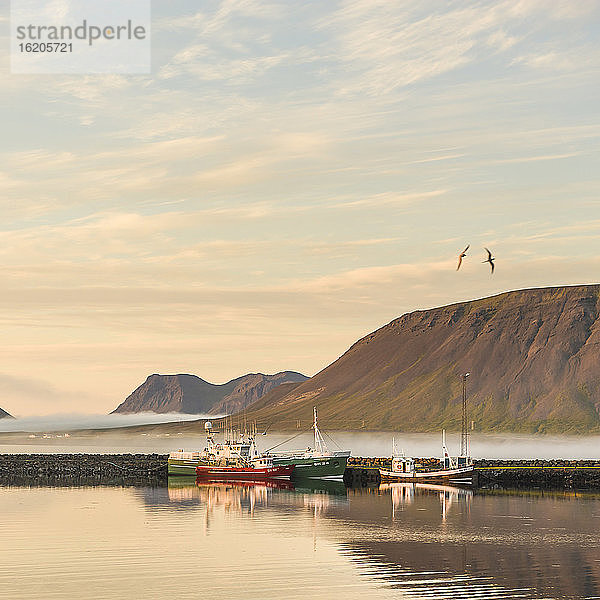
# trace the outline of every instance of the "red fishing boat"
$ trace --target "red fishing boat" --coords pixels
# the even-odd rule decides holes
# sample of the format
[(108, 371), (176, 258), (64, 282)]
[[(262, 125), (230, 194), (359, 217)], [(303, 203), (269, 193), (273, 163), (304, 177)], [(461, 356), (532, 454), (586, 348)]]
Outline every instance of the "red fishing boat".
[[(242, 463), (235, 465), (199, 464), (196, 469), (198, 478), (217, 479), (247, 480), (252, 481), (283, 478), (289, 479), (293, 470), (293, 465), (289, 466), (273, 466), (272, 459), (270, 465), (264, 465), (264, 466), (252, 464), (246, 466)], [(260, 458), (257, 462), (261, 462)]]
[(196, 474), (198, 478), (211, 479), (252, 480), (250, 481), (273, 479), (289, 479), (294, 469), (294, 465), (274, 465), (272, 457), (258, 452), (253, 435), (244, 434), (234, 441), (230, 435), (223, 444), (216, 443), (213, 437), (210, 422), (204, 425), (207, 432), (207, 446), (197, 459)]

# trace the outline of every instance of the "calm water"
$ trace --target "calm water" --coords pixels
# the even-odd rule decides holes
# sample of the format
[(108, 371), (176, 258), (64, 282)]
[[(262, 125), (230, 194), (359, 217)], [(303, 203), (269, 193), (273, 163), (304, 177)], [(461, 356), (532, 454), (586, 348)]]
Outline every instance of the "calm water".
[(215, 598), (288, 599), (299, 598), (539, 598), (600, 598), (600, 495), (522, 493), (478, 493), (446, 487), (393, 484), (374, 489), (348, 490), (337, 484), (321, 484), (319, 488), (231, 484), (197, 484), (192, 480), (174, 479), (167, 488), (0, 488), (0, 599), (74, 598), (116, 599)]

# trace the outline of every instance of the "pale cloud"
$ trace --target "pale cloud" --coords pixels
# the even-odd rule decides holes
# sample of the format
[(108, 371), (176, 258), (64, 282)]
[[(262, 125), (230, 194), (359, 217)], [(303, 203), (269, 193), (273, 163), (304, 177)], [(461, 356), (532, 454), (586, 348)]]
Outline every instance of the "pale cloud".
[(552, 51), (543, 53), (529, 54), (517, 57), (511, 63), (515, 65), (524, 65), (535, 69), (539, 69), (555, 71), (570, 71), (588, 67), (598, 65), (598, 54), (593, 52), (589, 53), (579, 49), (575, 52), (559, 53)]
[(446, 194), (448, 190), (431, 190), (433, 191), (409, 193), (399, 193), (387, 192), (363, 198), (341, 202), (334, 204), (333, 208), (341, 209), (356, 208), (370, 206), (378, 206), (391, 205), (406, 206), (414, 203), (425, 202), (429, 200)]
[(465, 157), (465, 154), (460, 153), (458, 154), (451, 154), (423, 159), (416, 160), (412, 161), (408, 161), (407, 164), (419, 164), (423, 163), (443, 161), (447, 160), (451, 160)]
[(372, 94), (385, 93), (463, 66), (472, 60), (470, 54), (476, 44), (472, 36), (480, 30), (487, 31), (490, 27), (488, 14), (483, 15), (477, 11), (465, 9), (451, 10), (444, 13), (435, 10), (421, 17), (415, 7), (411, 10), (406, 4), (402, 5), (381, 1), (354, 0), (343, 5), (332, 18), (324, 19), (321, 26), (336, 32), (341, 48), (341, 54), (357, 76), (354, 82), (348, 81), (342, 92), (360, 88), (364, 92)]
[[(208, 12), (199, 12), (185, 19), (168, 19), (158, 24), (160, 29), (184, 29), (194, 33), (193, 41), (175, 53), (167, 63), (160, 68), (158, 76), (163, 79), (169, 79), (183, 75), (195, 77), (202, 81), (215, 81), (224, 82), (228, 85), (242, 86), (280, 65), (296, 65), (317, 59), (315, 53), (306, 45), (292, 50), (272, 47), (272, 36), (265, 33), (265, 26), (281, 20), (286, 16), (286, 7), (280, 3), (257, 2), (253, 0), (236, 1), (224, 0), (212, 14)], [(261, 23), (262, 27), (251, 27), (252, 22)], [(245, 27), (239, 28), (240, 20), (245, 20)], [(228, 52), (221, 52), (224, 47)]]
[(572, 153), (568, 153), (552, 155), (531, 156), (527, 157), (514, 157), (516, 158), (498, 160), (494, 161), (498, 164), (525, 163), (528, 162), (533, 162), (554, 160), (558, 160), (567, 158), (571, 158), (579, 155), (579, 152), (574, 152)]
[[(0, 373), (0, 394), (3, 408), (13, 416), (17, 417), (22, 414), (45, 414), (59, 410), (77, 410), (77, 407), (91, 399), (89, 393), (80, 391), (76, 392), (60, 389), (51, 383), (34, 377), (18, 377), (4, 373)], [(12, 421), (13, 428), (18, 427), (18, 423)]]
[(230, 85), (242, 85), (254, 79), (263, 75), (269, 70), (284, 64), (300, 64), (316, 60), (315, 55), (307, 49), (301, 49), (295, 53), (286, 52), (274, 55), (249, 58), (245, 57), (223, 61), (215, 61), (213, 56), (207, 54), (207, 47), (195, 45), (183, 50), (175, 56), (171, 62), (160, 69), (159, 78), (169, 79), (183, 75), (193, 75), (200, 80), (211, 81), (226, 81)]
[(185, 74), (192, 74), (202, 80), (212, 81), (219, 80), (225, 80), (239, 84), (249, 79), (265, 73), (269, 69), (275, 67), (285, 60), (285, 56), (265, 56), (257, 58), (232, 60), (215, 64), (209, 59), (203, 64), (193, 63), (190, 67), (190, 57), (197, 61), (201, 55), (194, 51), (197, 47), (186, 49), (174, 57), (173, 63), (167, 65), (160, 70), (159, 77), (167, 79)]
[(431, 276), (432, 271), (449, 271), (451, 267), (450, 261), (445, 261), (445, 264), (436, 263), (416, 264), (404, 264), (361, 268), (340, 273), (321, 277), (308, 282), (298, 283), (298, 287), (304, 291), (315, 293), (331, 292), (344, 290), (348, 292), (359, 294), (366, 289), (372, 289), (375, 285), (379, 290), (383, 286), (387, 286), (401, 281), (405, 284), (407, 279), (414, 280), (424, 280)]
[(516, 44), (519, 40), (517, 37), (509, 35), (505, 32), (501, 30), (498, 30), (491, 33), (487, 39), (487, 43), (492, 47), (497, 49), (498, 51), (503, 52), (507, 50)]
[[(341, 89), (342, 93), (357, 92), (376, 94), (387, 94), (415, 83), (433, 78), (478, 61), (489, 46), (504, 54), (518, 45), (524, 36), (518, 33), (525, 18), (539, 21), (534, 29), (540, 32), (546, 19), (583, 19), (595, 10), (591, 2), (585, 7), (572, 8), (574, 3), (551, 3), (534, 1), (497, 3), (484, 9), (469, 2), (454, 6), (431, 2), (416, 4), (366, 0), (351, 0), (343, 4), (333, 16), (322, 20), (320, 26), (335, 33), (348, 70), (354, 76), (345, 78)], [(522, 56), (509, 60), (513, 65), (518, 63), (534, 67), (549, 66), (560, 69), (574, 66), (569, 60), (555, 52), (546, 55)], [(567, 43), (562, 50), (571, 54), (572, 49)]]

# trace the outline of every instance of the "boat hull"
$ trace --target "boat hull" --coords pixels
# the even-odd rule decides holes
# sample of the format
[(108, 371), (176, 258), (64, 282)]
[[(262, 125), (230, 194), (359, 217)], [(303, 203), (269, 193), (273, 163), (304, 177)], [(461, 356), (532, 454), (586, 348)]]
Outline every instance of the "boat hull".
[(349, 456), (345, 455), (338, 456), (332, 455), (333, 456), (313, 457), (273, 457), (273, 465), (280, 466), (290, 465), (294, 467), (292, 474), (292, 479), (308, 479), (312, 478), (329, 479), (341, 479), (344, 474)]
[(200, 461), (197, 459), (184, 459), (168, 458), (168, 476), (196, 476), (196, 469)]
[(198, 478), (217, 479), (246, 480), (251, 480), (253, 481), (271, 479), (289, 479), (294, 468), (293, 466), (277, 466), (260, 468), (224, 466), (223, 467), (206, 465), (199, 464), (196, 468), (196, 474)]
[(451, 481), (458, 480), (465, 483), (470, 483), (474, 472), (473, 466), (469, 466), (452, 469), (446, 469), (434, 471), (416, 472), (405, 473), (380, 469), (381, 481), (423, 482)]

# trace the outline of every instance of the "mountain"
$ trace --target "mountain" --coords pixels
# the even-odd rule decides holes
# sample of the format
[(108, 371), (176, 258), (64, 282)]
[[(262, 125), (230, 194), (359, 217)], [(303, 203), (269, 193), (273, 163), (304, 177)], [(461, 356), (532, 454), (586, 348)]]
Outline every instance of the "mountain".
[(137, 413), (141, 412), (203, 414), (221, 414), (239, 411), (252, 402), (260, 398), (267, 392), (283, 383), (305, 381), (307, 377), (299, 373), (291, 371), (285, 371), (272, 375), (265, 375), (258, 373), (245, 375), (221, 385), (212, 384), (194, 375), (185, 374), (169, 375), (153, 374), (118, 406), (112, 413)]
[(248, 408), (248, 417), (278, 429), (306, 428), (311, 422), (313, 404), (319, 408), (319, 421), (323, 428), (417, 431), (461, 430), (462, 373), (470, 372), (467, 384), (469, 422), (475, 431), (586, 433), (600, 431), (600, 284), (514, 291), (487, 298), (406, 314), (358, 341), (340, 358), (310, 379), (283, 393), (283, 387), (269, 393)]
[(14, 418), (7, 412), (0, 408), (0, 419), (5, 418)]

